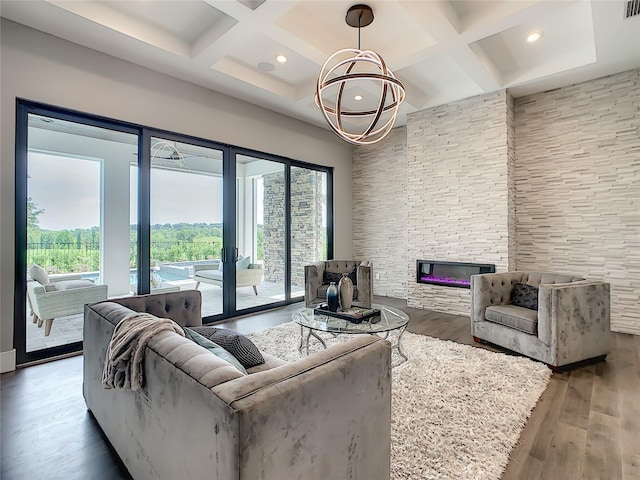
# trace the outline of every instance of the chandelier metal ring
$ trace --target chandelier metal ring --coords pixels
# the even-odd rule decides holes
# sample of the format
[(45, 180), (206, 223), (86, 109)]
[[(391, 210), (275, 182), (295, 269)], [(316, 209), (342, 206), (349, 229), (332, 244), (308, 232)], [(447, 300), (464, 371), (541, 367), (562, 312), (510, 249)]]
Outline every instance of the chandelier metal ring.
[[(322, 66), (317, 79), (315, 101), (332, 131), (344, 140), (355, 145), (366, 145), (375, 143), (383, 139), (393, 127), (401, 104), (405, 98), (404, 85), (398, 80), (379, 54), (370, 50), (360, 50), (360, 29), (371, 24), (374, 19), (373, 11), (369, 5), (357, 4), (348, 9), (345, 20), (348, 25), (358, 29), (358, 48), (340, 50), (331, 55)], [(361, 107), (357, 107), (344, 97), (346, 87), (360, 81), (360, 90), (371, 92), (371, 84), (379, 84), (379, 97), (377, 101), (368, 100), (368, 105)], [(359, 93), (353, 97), (355, 101), (362, 100), (363, 96)], [(338, 59), (346, 54), (348, 58)], [(337, 90), (333, 96), (332, 90)]]
[[(404, 101), (405, 95), (404, 86), (387, 67), (383, 59), (375, 52), (356, 49), (343, 49), (331, 55), (323, 65), (318, 76), (316, 87), (316, 103), (321, 109), (326, 120), (330, 127), (335, 133), (346, 141), (358, 145), (364, 145), (378, 142), (388, 134), (395, 122), (400, 104)], [(357, 80), (380, 83), (380, 96), (376, 109), (348, 110), (343, 108), (343, 97), (345, 86), (349, 83)], [(341, 117), (350, 118), (374, 117), (366, 126), (355, 131), (346, 131)], [(380, 72), (359, 72), (351, 73), (356, 66), (365, 64), (376, 68)], [(338, 89), (334, 103), (329, 100), (325, 94), (332, 87)], [(384, 114), (388, 116), (382, 125), (376, 125)], [(351, 56), (333, 64), (336, 58), (345, 55)], [(341, 68), (345, 68), (345, 72), (339, 72)], [(391, 103), (386, 102), (389, 95)]]

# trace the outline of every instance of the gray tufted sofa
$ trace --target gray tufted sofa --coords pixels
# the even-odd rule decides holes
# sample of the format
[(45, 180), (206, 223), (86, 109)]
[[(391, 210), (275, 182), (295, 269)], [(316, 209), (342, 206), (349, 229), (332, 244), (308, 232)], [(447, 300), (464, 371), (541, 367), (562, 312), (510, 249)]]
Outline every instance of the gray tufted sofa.
[[(574, 276), (561, 274), (517, 271), (513, 272), (476, 275), (471, 276), (471, 330), (475, 340), (489, 342), (548, 364), (552, 368), (566, 367), (582, 361), (604, 359), (609, 351), (610, 337), (610, 285), (606, 282), (587, 280)], [(538, 287), (538, 311), (510, 304), (511, 291), (518, 282)]]
[(200, 292), (194, 290), (110, 300), (85, 306), (84, 331), (84, 396), (87, 405), (134, 479), (234, 480), (337, 479), (388, 480), (390, 473), (391, 372), (389, 343), (373, 336), (359, 335), (343, 343), (288, 364), (264, 353), (266, 365), (250, 368), (247, 376), (193, 342), (173, 332), (164, 332), (153, 337), (147, 346), (144, 363), (145, 388), (139, 391), (102, 389), (101, 376), (107, 346), (117, 322), (133, 311), (148, 312), (157, 316), (168, 317), (184, 326), (200, 326)]
[(349, 260), (328, 260), (313, 263), (304, 266), (305, 280), (305, 305), (310, 306), (318, 304), (326, 301), (326, 293), (329, 283), (323, 281), (325, 271), (338, 274), (349, 273), (356, 269), (356, 281), (354, 284), (354, 300), (360, 303), (372, 304), (373, 296), (373, 263), (369, 261)]

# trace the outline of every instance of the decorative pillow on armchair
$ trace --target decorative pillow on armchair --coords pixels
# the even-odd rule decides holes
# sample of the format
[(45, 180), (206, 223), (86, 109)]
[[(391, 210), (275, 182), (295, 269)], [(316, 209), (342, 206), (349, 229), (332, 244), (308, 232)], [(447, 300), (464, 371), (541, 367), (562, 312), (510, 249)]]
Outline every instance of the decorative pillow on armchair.
[(512, 305), (518, 306), (534, 310), (538, 310), (538, 288), (524, 283), (516, 283), (511, 293), (510, 300)]
[[(343, 275), (343, 273), (332, 272), (324, 271), (323, 278), (323, 284), (327, 284), (333, 282), (337, 285), (341, 279)], [(354, 268), (348, 275), (354, 285), (358, 284), (357, 283), (357, 278), (356, 269)]]

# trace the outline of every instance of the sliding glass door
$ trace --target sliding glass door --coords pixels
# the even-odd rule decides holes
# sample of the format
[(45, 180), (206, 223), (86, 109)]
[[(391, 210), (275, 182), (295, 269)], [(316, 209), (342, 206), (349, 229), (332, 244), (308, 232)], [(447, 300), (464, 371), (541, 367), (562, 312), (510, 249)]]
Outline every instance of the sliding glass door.
[(65, 120), (51, 116), (28, 113), (27, 120), (26, 166), (26, 202), (26, 254), (22, 268), (27, 277), (25, 297), (26, 321), (16, 328), (16, 336), (24, 335), (23, 354), (35, 354), (40, 351), (57, 351), (68, 345), (79, 344), (83, 338), (83, 303), (131, 294), (130, 272), (136, 268), (135, 241), (131, 233), (137, 230), (135, 213), (137, 208), (137, 168), (134, 161), (138, 143), (136, 135)]
[(150, 293), (157, 293), (196, 288), (202, 292), (202, 316), (223, 315), (224, 278), (221, 260), (223, 240), (223, 150), (201, 146), (181, 141), (173, 141), (158, 137), (151, 137), (150, 170)]
[(286, 236), (286, 185), (285, 164), (249, 155), (235, 154), (236, 182), (236, 242), (238, 250), (238, 259), (235, 272), (236, 276), (235, 303), (237, 311), (280, 302), (286, 300), (286, 272), (287, 266), (286, 255), (287, 249)]
[(17, 111), (15, 180), (16, 196), (16, 277), (14, 330), (18, 365), (82, 349), (84, 304), (112, 298), (196, 289), (201, 292), (203, 322), (208, 323), (301, 300), (304, 294), (304, 264), (331, 257), (331, 169), (309, 165), (294, 160), (196, 138), (40, 104), (19, 99)]

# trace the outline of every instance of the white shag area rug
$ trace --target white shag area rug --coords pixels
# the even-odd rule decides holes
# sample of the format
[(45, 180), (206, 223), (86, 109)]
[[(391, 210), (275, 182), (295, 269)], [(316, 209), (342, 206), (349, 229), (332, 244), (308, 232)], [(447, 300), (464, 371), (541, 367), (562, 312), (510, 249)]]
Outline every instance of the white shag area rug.
[[(528, 417), (550, 380), (551, 372), (545, 365), (522, 357), (517, 357), (426, 336), (405, 332), (402, 339), (403, 350), (410, 359), (392, 369), (391, 480), (446, 479), (499, 479), (507, 465), (509, 454), (517, 442)], [(259, 349), (289, 362), (301, 358), (298, 349), (300, 327), (292, 321), (263, 331), (247, 335)], [(321, 332), (328, 345), (347, 340), (349, 335), (332, 336)], [(310, 351), (317, 351), (323, 347), (312, 336)], [(392, 364), (397, 364), (400, 357), (395, 352)]]

